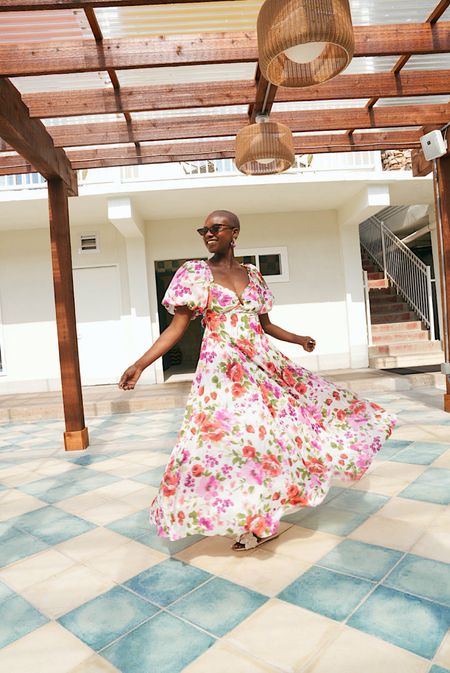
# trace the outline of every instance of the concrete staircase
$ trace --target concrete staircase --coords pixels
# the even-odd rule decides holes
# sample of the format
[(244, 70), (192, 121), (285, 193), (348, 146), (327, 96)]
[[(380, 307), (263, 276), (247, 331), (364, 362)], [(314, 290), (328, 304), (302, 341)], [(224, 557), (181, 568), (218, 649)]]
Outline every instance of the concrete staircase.
[(445, 360), (440, 341), (431, 341), (429, 332), (419, 318), (403, 299), (384, 277), (366, 252), (362, 248), (362, 261), (363, 267), (368, 273), (371, 324), (373, 345), (369, 347), (369, 366), (376, 369), (405, 368), (432, 365), (438, 365)]

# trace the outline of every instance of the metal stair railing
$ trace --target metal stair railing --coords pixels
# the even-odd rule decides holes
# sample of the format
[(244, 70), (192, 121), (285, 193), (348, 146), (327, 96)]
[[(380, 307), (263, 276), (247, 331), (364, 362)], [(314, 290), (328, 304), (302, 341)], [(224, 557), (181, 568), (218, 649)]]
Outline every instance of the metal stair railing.
[(430, 339), (435, 340), (434, 317), (431, 271), (430, 267), (426, 265), (380, 220), (375, 216), (373, 216), (360, 225), (360, 241), (362, 246), (376, 264), (408, 304), (420, 317), (430, 331)]

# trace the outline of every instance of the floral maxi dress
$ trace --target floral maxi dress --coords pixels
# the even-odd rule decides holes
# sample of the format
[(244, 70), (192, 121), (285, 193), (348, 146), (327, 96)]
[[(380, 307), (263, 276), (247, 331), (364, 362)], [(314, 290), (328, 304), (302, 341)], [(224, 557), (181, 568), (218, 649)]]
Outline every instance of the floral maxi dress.
[(272, 535), (277, 531), (281, 517), (294, 509), (318, 506), (327, 495), (333, 475), (340, 474), (344, 479), (357, 480), (361, 478), (395, 424), (395, 418), (374, 403), (358, 399), (351, 393), (293, 363), (276, 348), (261, 328), (258, 315), (270, 312), (273, 296), (256, 266), (245, 264), (250, 282), (241, 295), (214, 282), (211, 271), (206, 261), (187, 261), (176, 273), (163, 299), (163, 304), (171, 314), (178, 306), (187, 306), (196, 317), (202, 314), (205, 330), (198, 364), (180, 432), (150, 511), (150, 521), (156, 525), (159, 535), (175, 540), (190, 535), (239, 535), (249, 531), (260, 537)]

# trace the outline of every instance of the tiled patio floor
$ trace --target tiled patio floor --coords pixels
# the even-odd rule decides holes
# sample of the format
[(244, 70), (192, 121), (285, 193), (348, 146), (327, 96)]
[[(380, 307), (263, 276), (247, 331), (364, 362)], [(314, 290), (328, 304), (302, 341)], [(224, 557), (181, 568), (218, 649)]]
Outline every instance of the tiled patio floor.
[(224, 538), (191, 538), (170, 544), (157, 537), (147, 522), (147, 509), (166, 463), (183, 413), (181, 409), (92, 418), (89, 423), (92, 446), (86, 453), (65, 454), (61, 447), (62, 421), (44, 421), (0, 425), (0, 670), (10, 673), (231, 673), (450, 673), (450, 415), (441, 411), (442, 390), (428, 389), (379, 394), (370, 397), (398, 414), (401, 423), (363, 480), (351, 485), (336, 482), (323, 506), (302, 511), (287, 517), (280, 537), (249, 553), (237, 554), (230, 551), (231, 540)]

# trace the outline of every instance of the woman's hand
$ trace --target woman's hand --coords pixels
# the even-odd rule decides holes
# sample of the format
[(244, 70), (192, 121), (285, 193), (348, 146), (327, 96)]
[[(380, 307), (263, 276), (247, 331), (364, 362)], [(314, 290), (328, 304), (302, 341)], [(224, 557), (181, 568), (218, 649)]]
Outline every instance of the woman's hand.
[(308, 352), (312, 352), (315, 348), (316, 346), (316, 342), (312, 337), (308, 336), (303, 336), (305, 337), (301, 337), (301, 340), (300, 344), (304, 349), (304, 350)]
[(136, 384), (142, 373), (143, 369), (134, 364), (127, 368), (122, 375), (120, 380), (118, 384), (118, 387), (124, 390), (133, 390)]

